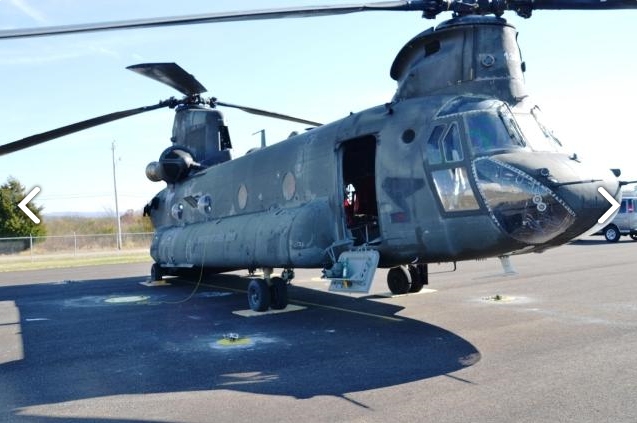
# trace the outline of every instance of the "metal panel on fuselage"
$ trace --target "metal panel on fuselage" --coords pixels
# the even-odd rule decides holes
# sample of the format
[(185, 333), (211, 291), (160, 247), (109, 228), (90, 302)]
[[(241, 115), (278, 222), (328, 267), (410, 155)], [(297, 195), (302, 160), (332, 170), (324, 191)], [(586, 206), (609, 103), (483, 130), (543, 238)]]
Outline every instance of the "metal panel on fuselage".
[[(217, 165), (198, 173), (185, 182), (169, 186), (159, 197), (164, 199), (159, 209), (153, 212), (154, 220), (164, 224), (158, 228), (151, 252), (158, 263), (169, 266), (203, 265), (210, 267), (317, 267), (323, 263), (326, 249), (337, 239), (341, 203), (336, 197), (337, 163), (334, 145), (336, 138), (336, 125), (329, 125), (303, 134), (228, 162)], [(211, 208), (207, 214), (195, 206), (197, 199), (207, 195), (211, 198)], [(174, 207), (182, 207), (182, 218), (175, 218), (171, 212)], [(163, 245), (170, 239), (170, 248)]]

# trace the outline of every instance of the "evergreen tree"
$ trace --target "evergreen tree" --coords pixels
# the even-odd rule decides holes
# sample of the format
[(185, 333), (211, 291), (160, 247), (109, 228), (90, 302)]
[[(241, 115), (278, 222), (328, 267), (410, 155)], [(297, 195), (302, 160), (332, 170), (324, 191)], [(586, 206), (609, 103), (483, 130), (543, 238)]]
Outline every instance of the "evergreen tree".
[[(6, 183), (0, 186), (0, 238), (7, 237), (14, 237), (43, 236), (47, 233), (43, 224), (36, 224), (18, 207), (18, 203), (23, 200), (27, 194), (23, 185), (15, 178), (9, 177)], [(38, 207), (31, 201), (27, 206), (33, 213), (41, 219), (41, 212), (44, 207)], [(28, 248), (28, 241), (25, 248)]]

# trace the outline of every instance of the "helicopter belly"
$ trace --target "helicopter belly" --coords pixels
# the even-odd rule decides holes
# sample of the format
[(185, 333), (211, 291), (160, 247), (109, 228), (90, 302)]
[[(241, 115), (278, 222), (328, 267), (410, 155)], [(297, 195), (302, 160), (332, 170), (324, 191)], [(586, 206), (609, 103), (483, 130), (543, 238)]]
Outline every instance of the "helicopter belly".
[(320, 267), (324, 260), (325, 250), (333, 243), (334, 237), (330, 235), (335, 225), (329, 221), (328, 205), (326, 201), (315, 201), (296, 208), (274, 210), (224, 218), (216, 220), (163, 228), (156, 232), (151, 249), (151, 255), (156, 262), (165, 267), (189, 267), (240, 268), (273, 267)]

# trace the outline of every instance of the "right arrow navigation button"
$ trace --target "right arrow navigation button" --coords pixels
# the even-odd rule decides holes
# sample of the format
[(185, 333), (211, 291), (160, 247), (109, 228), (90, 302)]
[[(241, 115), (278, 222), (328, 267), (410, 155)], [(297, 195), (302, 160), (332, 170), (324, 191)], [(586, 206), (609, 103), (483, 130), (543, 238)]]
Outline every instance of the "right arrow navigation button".
[(620, 207), (620, 203), (602, 187), (598, 187), (598, 191), (611, 205), (610, 209), (605, 212), (598, 220), (599, 224), (604, 224), (615, 211)]

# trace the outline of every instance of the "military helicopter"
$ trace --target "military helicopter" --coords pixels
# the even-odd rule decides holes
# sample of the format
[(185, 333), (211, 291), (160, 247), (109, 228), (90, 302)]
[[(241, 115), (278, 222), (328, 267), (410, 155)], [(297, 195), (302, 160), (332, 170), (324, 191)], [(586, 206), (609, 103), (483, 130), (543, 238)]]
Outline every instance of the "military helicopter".
[[(501, 17), (508, 10), (528, 19), (536, 9), (636, 9), (637, 0), (550, 0), (414, 0), (339, 6), (320, 6), (205, 14), (192, 16), (0, 31), (0, 39), (119, 29), (295, 17), (308, 17), (370, 11), (421, 11), (426, 19), (450, 11), (452, 18), (417, 35), (400, 50), (391, 67), (391, 76), (398, 84), (392, 101), (326, 124), (202, 97), (207, 90), (196, 78), (174, 63), (144, 63), (128, 68), (173, 87), (184, 95), (181, 99), (171, 98), (150, 106), (116, 112), (1, 145), (0, 155), (15, 152), (71, 133), (136, 114), (167, 107), (175, 109), (172, 143), (145, 171), (149, 179), (167, 184), (144, 208), (156, 230), (151, 247), (153, 281), (202, 269), (214, 273), (243, 269), (263, 269), (263, 277), (253, 277), (248, 286), (248, 304), (255, 312), (287, 307), (287, 285), (294, 277), (294, 268), (322, 268), (334, 291), (368, 292), (376, 268), (389, 268), (387, 283), (394, 294), (417, 292), (428, 282), (428, 264), (498, 257), (542, 251), (565, 243), (591, 229), (610, 206), (597, 190), (603, 188), (619, 200), (623, 183), (618, 170), (596, 168), (565, 151), (525, 89), (524, 69), (514, 27)], [(238, 108), (251, 113), (291, 120), (313, 128), (270, 146), (254, 149), (242, 157), (232, 158), (229, 131), (219, 110), (221, 106)], [(284, 269), (274, 277), (274, 268)]]

